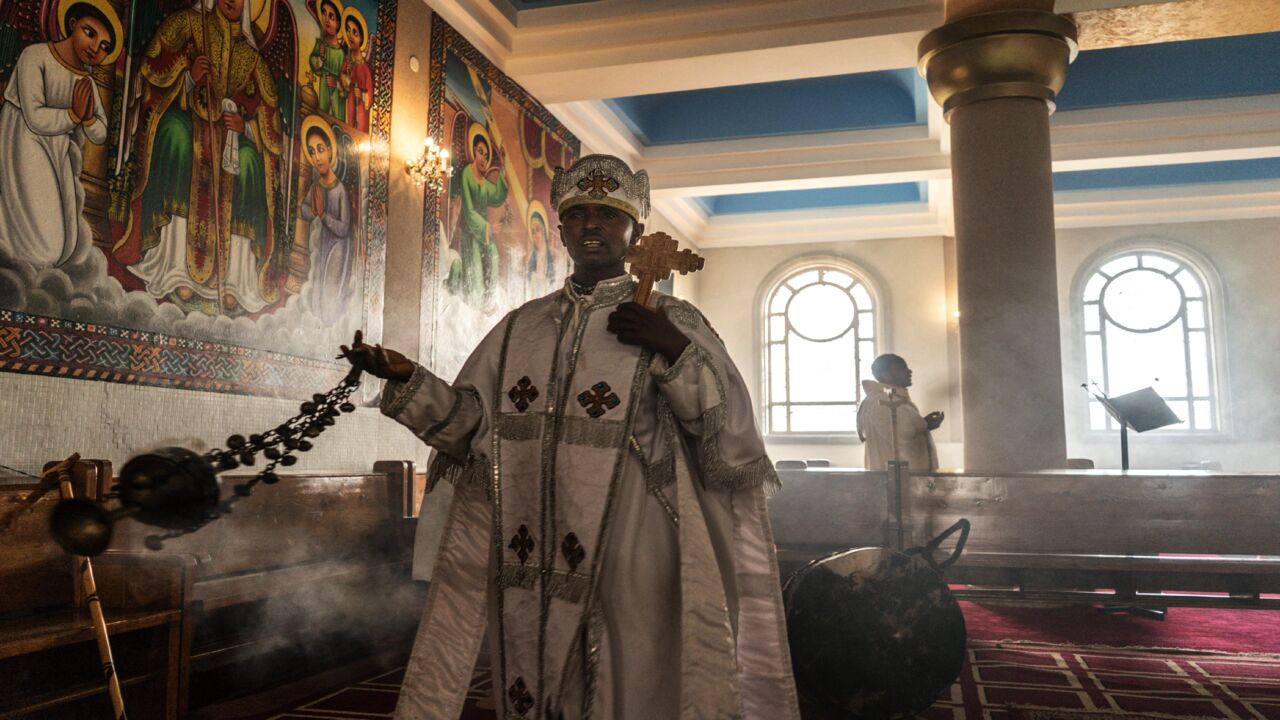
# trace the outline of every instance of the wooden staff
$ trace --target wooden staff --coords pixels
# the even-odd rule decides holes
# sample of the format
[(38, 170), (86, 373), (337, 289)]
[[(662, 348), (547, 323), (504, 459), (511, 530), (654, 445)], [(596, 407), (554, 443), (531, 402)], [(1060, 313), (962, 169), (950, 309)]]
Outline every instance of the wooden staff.
[(704, 259), (688, 249), (678, 250), (678, 242), (667, 234), (659, 232), (641, 237), (639, 242), (628, 249), (626, 260), (630, 265), (630, 273), (638, 278), (634, 302), (649, 307), (653, 286), (656, 282), (668, 279), (673, 271), (679, 271), (682, 275), (701, 270), (704, 266)]
[[(81, 581), (95, 634), (108, 692), (113, 708), (115, 720), (127, 720), (120, 684), (116, 673), (106, 624), (97, 590), (91, 562), (88, 557), (76, 556)], [(75, 498), (69, 469), (72, 463), (63, 462), (50, 470), (57, 473), (56, 477), (59, 483), (61, 496), (65, 501)]]

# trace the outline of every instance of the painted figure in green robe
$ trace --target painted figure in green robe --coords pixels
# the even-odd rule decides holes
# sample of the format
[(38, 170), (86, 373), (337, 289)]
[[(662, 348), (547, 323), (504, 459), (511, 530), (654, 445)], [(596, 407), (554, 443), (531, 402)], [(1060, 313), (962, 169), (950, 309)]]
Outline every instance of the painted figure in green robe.
[(340, 81), (340, 76), (347, 51), (339, 33), (343, 11), (337, 0), (317, 0), (317, 8), (323, 36), (317, 39), (309, 58), (310, 65), (316, 77), (319, 110), (339, 120), (346, 120), (346, 93)]
[[(461, 208), (454, 236), (460, 258), (453, 261), (446, 283), (453, 292), (473, 299), (490, 297), (496, 287), (499, 268), (499, 252), (487, 215), (488, 208), (501, 207), (507, 198), (508, 187), (505, 175), (505, 161), (495, 168), (491, 165), (491, 146), (486, 133), (477, 123), (469, 131), (472, 160), (460, 172), (456, 187)], [(496, 180), (489, 179), (491, 173), (496, 174)]]

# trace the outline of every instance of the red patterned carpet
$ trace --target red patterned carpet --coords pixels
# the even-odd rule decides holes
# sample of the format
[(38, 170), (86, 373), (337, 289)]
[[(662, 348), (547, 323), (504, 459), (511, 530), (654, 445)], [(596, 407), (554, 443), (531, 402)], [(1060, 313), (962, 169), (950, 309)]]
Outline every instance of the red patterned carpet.
[[(1280, 612), (1173, 609), (1165, 622), (1140, 617), (1103, 615), (1088, 607), (1024, 607), (963, 603), (970, 636), (967, 661), (957, 682), (921, 717), (930, 720), (1090, 720), (1119, 717), (1185, 720), (1212, 718), (1280, 720)], [(321, 697), (282, 714), (271, 715), (272, 720), (360, 720), (391, 717), (402, 672), (396, 670)], [(462, 720), (494, 720), (487, 666), (477, 671)]]

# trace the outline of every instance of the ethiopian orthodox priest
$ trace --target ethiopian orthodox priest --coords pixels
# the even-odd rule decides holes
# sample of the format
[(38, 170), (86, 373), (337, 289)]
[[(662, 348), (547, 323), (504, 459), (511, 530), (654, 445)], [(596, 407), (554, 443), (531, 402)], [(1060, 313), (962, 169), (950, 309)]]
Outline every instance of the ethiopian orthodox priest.
[(357, 342), (344, 354), (371, 373), (391, 380), (383, 391), (382, 410), (436, 449), (428, 487), (443, 479), (455, 486), (423, 613), (395, 718), (453, 720), (459, 715), (486, 628), (493, 669), (494, 700), (502, 718), (622, 719), (729, 718), (796, 720), (798, 715), (765, 493), (778, 482), (755, 423), (748, 391), (719, 338), (692, 304), (657, 294), (656, 311), (632, 302), (636, 284), (625, 272), (625, 252), (641, 236), (649, 202), (648, 177), (611, 156), (589, 155), (554, 176), (552, 198), (560, 217), (561, 238), (576, 266), (563, 288), (512, 311), (480, 342), (452, 385), (390, 350)]

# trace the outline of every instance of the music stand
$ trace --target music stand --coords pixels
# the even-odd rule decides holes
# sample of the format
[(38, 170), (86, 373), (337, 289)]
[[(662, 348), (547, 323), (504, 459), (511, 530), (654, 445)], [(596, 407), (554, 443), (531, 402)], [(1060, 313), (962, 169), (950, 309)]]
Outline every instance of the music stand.
[(1092, 394), (1121, 426), (1120, 434), (1122, 470), (1130, 470), (1128, 443), (1128, 432), (1130, 428), (1139, 433), (1164, 427), (1182, 422), (1153, 388), (1148, 387), (1137, 391), (1114, 397), (1109, 397), (1099, 393)]
[[(1180, 423), (1181, 419), (1177, 417), (1153, 388), (1148, 387), (1121, 396), (1109, 397), (1101, 393), (1091, 393), (1121, 426), (1121, 459), (1123, 472), (1129, 470), (1128, 432), (1130, 428), (1139, 433)], [(1104, 614), (1124, 613), (1142, 615), (1163, 621), (1168, 608), (1163, 608), (1117, 605), (1105, 605), (1097, 609)]]

